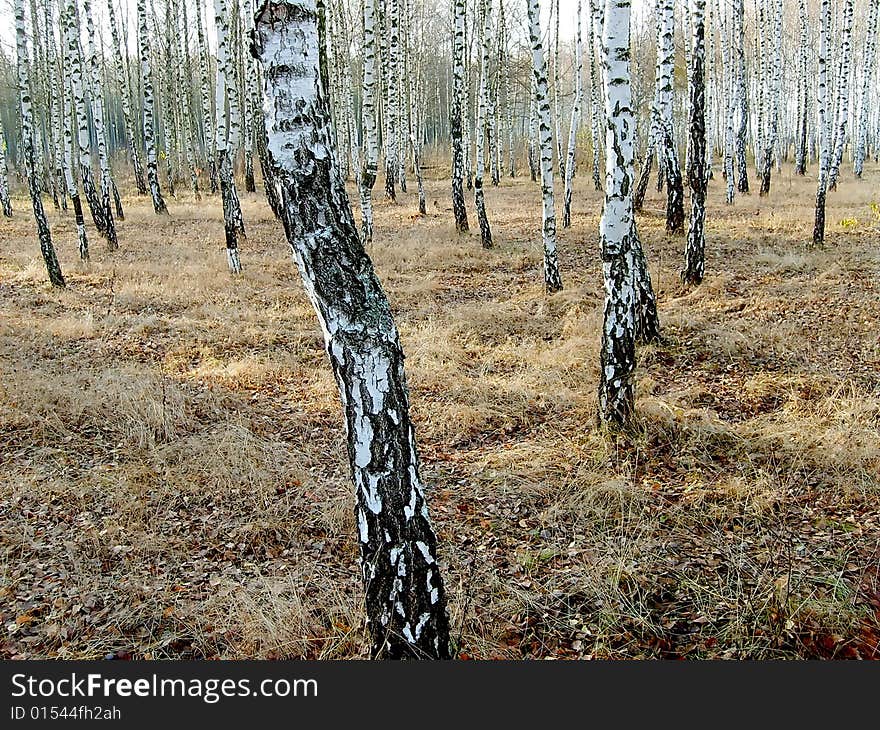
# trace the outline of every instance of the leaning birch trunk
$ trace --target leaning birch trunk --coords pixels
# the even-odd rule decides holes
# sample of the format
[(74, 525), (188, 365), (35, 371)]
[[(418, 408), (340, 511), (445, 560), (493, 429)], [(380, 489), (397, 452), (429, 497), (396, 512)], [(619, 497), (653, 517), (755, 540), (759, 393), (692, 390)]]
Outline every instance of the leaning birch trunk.
[(469, 230), (463, 190), (464, 165), (463, 128), (463, 98), (466, 92), (464, 75), (465, 31), (465, 0), (453, 0), (453, 28), (452, 71), (453, 79), (450, 118), (450, 129), (452, 153), (452, 202), (456, 228), (460, 234)]
[(853, 155), (854, 174), (858, 178), (862, 177), (864, 163), (867, 153), (870, 101), (872, 91), (871, 80), (873, 78), (876, 61), (878, 26), (878, 15), (880, 15), (880, 0), (871, 0), (866, 29), (866, 35), (865, 46), (861, 71), (862, 77), (862, 84), (857, 121), (856, 143)]
[(13, 213), (9, 191), (8, 182), (8, 176), (6, 158), (7, 144), (2, 122), (0, 118), (0, 206), (2, 206), (2, 210), (5, 217), (12, 217)]
[(489, 64), (489, 43), (491, 0), (478, 0), (478, 24), (481, 53), (476, 126), (475, 132), (476, 142), (476, 166), (474, 182), (474, 199), (481, 236), (481, 242), (484, 249), (493, 247), (491, 230), (486, 211), (483, 184), (485, 169), (485, 131), (487, 112), (487, 107)]
[(577, 9), (577, 24), (575, 54), (575, 95), (572, 108), (569, 131), (565, 171), (563, 214), (563, 227), (568, 228), (571, 224), (572, 183), (574, 174), (576, 139), (581, 113), (582, 85), (582, 49), (581, 26), (581, 2), (578, 0)]
[(23, 0), (14, 0), (14, 14), (16, 37), (16, 66), (19, 97), (19, 109), (21, 120), (21, 131), (22, 153), (41, 251), (47, 270), (50, 282), (53, 286), (64, 287), (65, 283), (52, 241), (48, 223), (43, 206), (36, 162), (32, 100), (28, 72), (29, 62)]
[(69, 0), (66, 15), (66, 35), (67, 61), (73, 104), (73, 117), (76, 133), (77, 164), (84, 194), (95, 226), (101, 235), (107, 235), (107, 227), (103, 209), (97, 193), (92, 172), (89, 127), (84, 92), (83, 66), (80, 45), (80, 30), (78, 22), (76, 0)]
[(326, 89), (326, 70), (319, 43), (319, 15), (314, 0), (269, 0), (257, 12), (253, 51), (262, 64), (270, 160), (281, 190), (284, 230), (324, 333), (325, 341), (344, 406), (350, 466), (356, 493), (355, 509), (372, 657), (445, 659), (450, 657), (448, 616), (436, 545), (421, 482), (401, 346), (388, 301), (359, 238), (345, 189), (336, 167)]
[(114, 187), (111, 172), (105, 131), (103, 81), (98, 60), (95, 29), (90, 0), (83, 0), (82, 4), (87, 30), (88, 65), (91, 83), (91, 105), (94, 133), (98, 150), (99, 166), (101, 174), (101, 197), (100, 201), (105, 227), (105, 234), (110, 250), (117, 250), (118, 244), (113, 209), (111, 205), (111, 193)]
[(629, 424), (634, 408), (636, 353), (636, 331), (633, 313), (636, 307), (636, 292), (634, 282), (636, 266), (637, 229), (632, 204), (634, 139), (635, 121), (633, 116), (630, 71), (630, 0), (607, 0), (602, 35), (605, 91), (606, 133), (605, 201), (600, 224), (600, 244), (605, 294), (600, 357), (600, 381), (598, 395), (598, 416), (600, 423), (617, 429)]
[(684, 205), (683, 184), (674, 135), (674, 67), (675, 63), (674, 46), (674, 0), (661, 0), (658, 10), (660, 17), (658, 29), (656, 81), (657, 85), (659, 118), (658, 123), (658, 152), (662, 156), (667, 192), (666, 229), (670, 233), (682, 232), (684, 225)]
[(537, 109), (538, 125), (542, 198), (542, 237), (545, 286), (548, 293), (560, 291), (563, 287), (559, 270), (556, 246), (557, 241), (553, 183), (553, 145), (546, 65), (542, 48), (540, 22), (540, 9), (538, 0), (528, 0), (528, 19), (534, 81), (535, 103)]
[[(844, 146), (846, 141), (849, 112), (850, 71), (852, 51), (852, 34), (854, 7), (854, 0), (846, 0), (843, 16), (843, 27), (841, 31), (841, 44), (839, 52), (839, 63), (837, 89), (837, 99), (835, 117), (835, 126), (829, 171), (828, 185), (831, 190), (836, 190), (840, 167), (842, 161)], [(865, 73), (862, 68), (861, 73)]]
[[(226, 0), (214, 0), (215, 14), (215, 26), (217, 37), (217, 68), (215, 93), (216, 135), (215, 146), (217, 157), (223, 212), (227, 261), (230, 272), (236, 274), (242, 272), (238, 247), (238, 238), (244, 235), (244, 227), (240, 205), (233, 175), (233, 164), (230, 146), (232, 131), (233, 104), (232, 99), (236, 92), (234, 88), (227, 90), (227, 81), (232, 72), (229, 56), (228, 6)], [(227, 116), (227, 96), (229, 97), (230, 109)]]
[(693, 34), (691, 55), (690, 152), (688, 163), (688, 178), (691, 191), (691, 201), (692, 207), (686, 247), (685, 266), (681, 274), (684, 284), (697, 285), (703, 281), (705, 265), (705, 203), (708, 178), (707, 157), (705, 86), (705, 0), (694, 0), (691, 16)]
[(138, 0), (137, 4), (138, 22), (138, 41), (142, 89), (143, 115), (143, 133), (147, 164), (147, 180), (154, 208), (155, 214), (168, 214), (167, 208), (162, 196), (158, 172), (158, 160), (155, 137), (154, 97), (153, 76), (150, 58), (151, 49), (147, 23), (146, 0)]
[(819, 168), (813, 237), (813, 246), (824, 246), (826, 198), (830, 161), (830, 123), (828, 105), (828, 72), (831, 17), (831, 0), (822, 0), (820, 10), (820, 42), (818, 62), (817, 108), (818, 114), (819, 152)]
[(376, 114), (376, 0), (363, 0), (363, 54), (362, 119), (364, 142), (364, 162), (360, 186), (360, 196), (362, 224), (361, 229), (364, 243), (369, 244), (373, 237), (373, 222), (372, 191), (375, 184), (378, 170), (378, 128)]

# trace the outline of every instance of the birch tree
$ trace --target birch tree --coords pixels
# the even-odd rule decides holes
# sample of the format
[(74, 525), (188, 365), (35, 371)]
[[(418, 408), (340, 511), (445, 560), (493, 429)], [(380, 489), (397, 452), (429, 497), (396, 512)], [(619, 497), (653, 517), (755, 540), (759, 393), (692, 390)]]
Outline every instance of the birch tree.
[(783, 0), (773, 0), (772, 69), (768, 75), (770, 83), (769, 134), (767, 134), (764, 146), (762, 163), (760, 195), (769, 195), (771, 184), (771, 175), (774, 158), (778, 157), (779, 133), (781, 106), (781, 98), (783, 27)]
[(798, 98), (799, 102), (796, 134), (795, 171), (796, 175), (805, 176), (807, 168), (809, 104), (808, 53), (807, 47), (808, 41), (808, 12), (805, 0), (799, 0), (799, 20), (800, 38), (798, 50)]
[(7, 147), (6, 138), (2, 122), (0, 118), (0, 206), (5, 217), (13, 217), (13, 211), (9, 191), (7, 166), (6, 157)]
[(880, 0), (870, 0), (868, 17), (866, 23), (866, 37), (861, 72), (862, 83), (858, 110), (855, 146), (853, 154), (853, 161), (854, 173), (858, 178), (862, 178), (864, 162), (867, 155), (870, 103), (873, 89), (871, 83), (876, 65), (878, 26), (878, 15), (880, 15)]
[(254, 52), (262, 64), (269, 157), (282, 194), (282, 215), (286, 236), (319, 319), (344, 406), (349, 461), (356, 494), (355, 510), (362, 577), (366, 591), (366, 610), (374, 657), (446, 659), (450, 657), (448, 616), (436, 545), (421, 482), (401, 345), (390, 306), (360, 240), (343, 183), (336, 165), (326, 91), (327, 70), (319, 37), (319, 12), (314, 0), (267, 0), (257, 13)]
[(80, 44), (80, 32), (76, 0), (68, 0), (66, 12), (66, 58), (72, 97), (73, 124), (76, 132), (75, 136), (79, 176), (94, 225), (101, 235), (106, 236), (108, 229), (103, 207), (97, 193), (94, 181), (91, 164), (91, 143), (85, 99), (82, 54)]
[(732, 18), (734, 55), (733, 63), (734, 106), (736, 118), (735, 152), (737, 188), (740, 193), (749, 193), (748, 169), (746, 155), (746, 144), (748, 133), (748, 107), (745, 54), (744, 0), (732, 0)]
[(476, 166), (474, 182), (474, 199), (481, 236), (481, 241), (483, 248), (491, 248), (493, 244), (491, 230), (486, 211), (483, 184), (485, 169), (485, 128), (487, 123), (489, 60), (490, 48), (491, 0), (478, 0), (479, 4), (478, 19), (479, 23), (480, 53), (480, 70), (476, 127), (475, 131), (476, 139)]
[[(120, 37), (114, 9), (114, 0), (107, 0), (108, 20), (111, 34), (112, 50), (119, 61), (111, 66), (114, 67), (118, 93), (121, 101), (125, 131), (137, 189), (139, 194), (143, 195), (147, 194), (147, 189), (140, 152), (136, 135), (131, 103), (131, 97), (127, 72), (127, 64), (122, 59), (127, 57), (127, 48), (124, 52), (120, 42)], [(123, 22), (127, 23), (127, 19), (123, 18)]]
[(154, 94), (150, 39), (148, 33), (146, 5), (146, 0), (137, 0), (138, 28), (138, 45), (139, 49), (143, 112), (143, 136), (146, 155), (147, 179), (155, 214), (168, 214), (167, 207), (162, 196), (158, 172), (158, 158), (155, 137)]
[(65, 281), (53, 246), (49, 225), (44, 211), (36, 161), (33, 106), (28, 69), (29, 65), (26, 21), (23, 0), (14, 0), (14, 16), (16, 40), (16, 65), (21, 133), (22, 152), (28, 184), (41, 252), (46, 266), (50, 282), (54, 287), (65, 287)]
[(396, 200), (395, 186), (398, 172), (398, 147), (399, 85), (400, 30), (399, 0), (386, 0), (388, 40), (387, 55), (383, 60), (384, 65), (385, 103), (385, 195), (392, 201)]
[[(231, 143), (234, 138), (232, 127), (234, 118), (235, 88), (227, 89), (228, 83), (233, 71), (230, 61), (229, 34), (229, 11), (227, 0), (214, 0), (217, 47), (217, 68), (215, 90), (216, 137), (215, 141), (223, 211), (227, 261), (230, 272), (236, 274), (242, 272), (238, 247), (238, 238), (245, 235), (241, 208), (234, 182)], [(230, 107), (227, 115), (227, 103)]]
[(546, 65), (541, 39), (539, 0), (527, 0), (529, 33), (532, 53), (532, 65), (534, 81), (535, 103), (537, 112), (540, 153), (540, 163), (542, 198), (542, 237), (545, 286), (548, 294), (562, 290), (562, 282), (558, 264), (553, 183), (553, 145)]
[(93, 128), (98, 152), (99, 166), (101, 174), (101, 196), (100, 201), (105, 229), (105, 235), (110, 250), (116, 250), (118, 246), (113, 210), (111, 206), (111, 192), (115, 186), (112, 179), (105, 129), (103, 81), (98, 56), (95, 27), (93, 19), (90, 0), (82, 0), (83, 13), (86, 19), (88, 58), (87, 64), (90, 76), (90, 93)]
[(599, 232), (605, 296), (600, 354), (600, 382), (598, 392), (598, 415), (600, 423), (619, 428), (628, 425), (634, 410), (636, 353), (636, 320), (634, 315), (637, 297), (634, 283), (636, 272), (635, 252), (638, 245), (638, 236), (632, 203), (635, 120), (633, 115), (630, 70), (630, 0), (606, 0), (602, 39), (605, 92), (606, 137), (605, 148), (605, 197)]
[(818, 61), (817, 108), (818, 114), (819, 152), (820, 156), (813, 237), (813, 245), (818, 246), (824, 245), (826, 199), (830, 161), (830, 123), (828, 105), (828, 71), (831, 17), (831, 0), (821, 0), (820, 11), (820, 39)]
[(592, 155), (592, 173), (594, 189), (598, 191), (602, 190), (599, 159), (600, 155), (600, 106), (598, 90), (599, 86), (596, 63), (597, 18), (601, 18), (604, 8), (604, 0), (589, 0), (589, 47), (590, 69), (590, 124)]
[(676, 233), (684, 229), (684, 206), (683, 183), (674, 136), (674, 23), (675, 17), (674, 0), (660, 0), (658, 11), (660, 18), (658, 29), (656, 82), (657, 86), (659, 119), (657, 132), (659, 136), (658, 149), (663, 158), (663, 164), (667, 193), (666, 230), (671, 233)]
[(852, 58), (852, 37), (854, 6), (854, 0), (845, 0), (843, 15), (843, 26), (840, 32), (840, 38), (839, 61), (837, 83), (837, 98), (834, 117), (834, 131), (829, 169), (828, 185), (831, 190), (836, 190), (847, 134), (849, 115), (850, 69)]
[(578, 0), (576, 19), (575, 64), (575, 94), (572, 107), (569, 132), (565, 170), (563, 220), (563, 227), (571, 227), (571, 212), (572, 190), (575, 162), (577, 130), (580, 124), (582, 92), (582, 48), (581, 25), (581, 0)]
[(376, 114), (376, 40), (375, 32), (376, 0), (362, 0), (363, 35), (362, 123), (364, 138), (364, 164), (361, 176), (360, 194), (362, 225), (361, 230), (364, 243), (371, 243), (373, 236), (372, 191), (376, 180), (378, 169), (378, 128)]
[(453, 77), (450, 117), (450, 130), (452, 153), (452, 203), (456, 229), (460, 234), (469, 230), (463, 190), (464, 165), (463, 128), (463, 101), (466, 91), (464, 74), (465, 34), (465, 0), (453, 0), (452, 78)]
[(690, 104), (690, 153), (688, 161), (688, 179), (691, 191), (691, 202), (692, 206), (686, 247), (685, 266), (681, 274), (684, 284), (699, 285), (703, 279), (705, 264), (705, 202), (708, 178), (707, 159), (705, 84), (705, 0), (688, 0), (693, 2), (691, 17), (693, 32), (691, 51)]

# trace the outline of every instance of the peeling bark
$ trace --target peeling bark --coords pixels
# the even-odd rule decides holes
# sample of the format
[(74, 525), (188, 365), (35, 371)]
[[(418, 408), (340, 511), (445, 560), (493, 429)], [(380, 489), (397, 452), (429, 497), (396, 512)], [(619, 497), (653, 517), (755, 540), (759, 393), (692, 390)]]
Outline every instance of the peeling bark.
[(448, 617), (436, 546), (421, 483), (400, 341), (386, 297), (358, 235), (348, 198), (336, 165), (326, 87), (327, 70), (319, 41), (319, 13), (314, 0), (275, 0), (264, 3), (257, 14), (253, 50), (262, 65), (269, 158), (282, 194), (282, 221), (306, 289), (318, 316), (344, 407), (349, 458), (356, 495), (356, 516), (368, 622), (374, 658), (450, 658)]

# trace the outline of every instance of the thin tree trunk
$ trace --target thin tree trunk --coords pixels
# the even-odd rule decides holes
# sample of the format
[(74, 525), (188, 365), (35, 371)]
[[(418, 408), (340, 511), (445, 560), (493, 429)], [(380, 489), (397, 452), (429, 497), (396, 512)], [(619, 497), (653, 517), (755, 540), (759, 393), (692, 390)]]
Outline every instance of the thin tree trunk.
[(368, 244), (373, 240), (372, 190), (375, 184), (378, 168), (378, 130), (375, 105), (376, 101), (376, 51), (375, 30), (376, 0), (363, 0), (363, 63), (362, 122), (364, 137), (364, 165), (361, 177), (360, 195), (362, 223), (362, 235), (364, 243)]
[(0, 206), (5, 217), (13, 217), (13, 211), (9, 192), (8, 181), (8, 176), (6, 158), (7, 144), (2, 122), (0, 118)]
[(558, 264), (556, 226), (553, 183), (553, 145), (546, 65), (541, 40), (540, 17), (540, 9), (538, 0), (528, 0), (528, 18), (534, 77), (535, 103), (537, 109), (540, 150), (541, 185), (543, 202), (542, 211), (542, 233), (545, 286), (548, 293), (560, 291), (563, 287)]
[(832, 190), (836, 190), (847, 134), (849, 110), (850, 71), (852, 51), (852, 34), (854, 7), (854, 0), (845, 0), (843, 18), (843, 27), (841, 31), (841, 41), (837, 88), (837, 97), (835, 119), (835, 125), (829, 170), (828, 186)]
[(706, 211), (705, 204), (708, 176), (706, 166), (707, 147), (705, 117), (705, 0), (693, 0), (692, 20), (693, 32), (691, 57), (690, 150), (688, 165), (688, 178), (691, 191), (692, 207), (686, 247), (685, 266), (681, 276), (684, 283), (697, 286), (703, 280), (705, 265), (705, 234), (704, 227)]
[(745, 194), (749, 192), (748, 169), (746, 157), (746, 146), (748, 130), (748, 109), (745, 58), (744, 4), (744, 0), (733, 0), (733, 10), (734, 67), (733, 71), (735, 95), (734, 108), (738, 116), (735, 143), (735, 153), (737, 172), (737, 183), (738, 191)]
[(674, 0), (662, 0), (658, 10), (661, 16), (658, 24), (657, 63), (657, 83), (659, 118), (658, 123), (658, 149), (662, 157), (667, 193), (666, 230), (671, 233), (681, 232), (684, 227), (684, 207), (683, 184), (674, 135)]
[(101, 235), (107, 235), (107, 226), (102, 205), (99, 199), (92, 174), (90, 140), (87, 109), (85, 104), (83, 66), (80, 42), (80, 31), (76, 1), (69, 0), (66, 15), (66, 34), (67, 58), (73, 105), (73, 116), (76, 134), (78, 168), (83, 190), (95, 227)]
[(571, 224), (572, 186), (575, 166), (576, 138), (581, 116), (582, 84), (582, 49), (581, 26), (581, 0), (578, 0), (577, 7), (575, 57), (575, 95), (572, 108), (569, 131), (564, 182), (563, 227), (568, 228)]
[(486, 211), (483, 184), (485, 169), (485, 130), (487, 118), (489, 61), (490, 41), (489, 37), (491, 17), (491, 0), (478, 0), (479, 9), (478, 14), (478, 22), (481, 54), (476, 130), (476, 167), (474, 183), (474, 193), (475, 205), (480, 229), (482, 246), (489, 249), (493, 246), (491, 230)]
[(147, 163), (147, 180), (150, 191), (155, 214), (168, 214), (167, 207), (162, 196), (158, 172), (158, 158), (155, 143), (155, 128), (153, 82), (152, 67), (150, 59), (151, 47), (148, 31), (146, 8), (146, 0), (138, 0), (137, 4), (138, 22), (138, 42), (140, 58), (141, 80), (143, 88), (142, 94), (143, 110), (143, 132)]
[(463, 135), (463, 99), (466, 92), (464, 75), (465, 31), (465, 0), (453, 0), (453, 24), (452, 73), (453, 77), (450, 126), (452, 153), (452, 202), (456, 228), (459, 233), (465, 232), (469, 229), (463, 191), (464, 162)]
[(104, 97), (97, 51), (95, 28), (92, 16), (90, 0), (83, 0), (82, 6), (86, 22), (88, 46), (88, 63), (91, 81), (91, 102), (93, 126), (98, 150), (99, 164), (101, 175), (101, 197), (100, 201), (105, 228), (105, 236), (110, 250), (116, 250), (118, 246), (111, 196), (114, 185), (112, 178), (106, 139), (104, 116)]
[(820, 155), (813, 238), (813, 246), (824, 246), (826, 197), (830, 162), (830, 123), (828, 109), (828, 71), (831, 17), (831, 0), (822, 0), (820, 8), (820, 43), (818, 61), (818, 75), (817, 98), (819, 145)]
[(856, 141), (853, 159), (854, 173), (858, 179), (862, 177), (864, 162), (867, 156), (867, 150), (870, 104), (872, 92), (871, 80), (874, 76), (877, 52), (878, 18), (880, 14), (880, 0), (870, 0), (869, 14), (866, 26), (866, 39), (861, 72), (862, 80), (862, 85), (857, 122), (858, 121)]
[[(350, 465), (356, 493), (356, 519), (373, 657), (446, 659), (450, 657), (448, 616), (436, 545), (421, 484), (401, 346), (387, 298), (360, 241), (345, 189), (336, 167), (326, 89), (327, 70), (320, 48), (320, 14), (313, 0), (269, 0), (258, 10), (253, 50), (263, 65), (266, 122), (270, 159), (281, 189), (284, 229), (321, 325), (344, 406)], [(296, 109), (297, 124), (291, 126), (287, 111)]]
[(50, 230), (43, 206), (36, 162), (33, 107), (28, 70), (29, 66), (27, 42), (27, 33), (23, 0), (14, 0), (14, 13), (16, 36), (16, 63), (21, 130), (22, 152), (41, 252), (46, 266), (50, 282), (53, 286), (64, 287), (65, 281), (52, 243)]
[[(217, 37), (217, 68), (215, 98), (216, 128), (216, 147), (223, 210), (227, 261), (231, 273), (236, 274), (241, 272), (241, 266), (237, 240), (245, 235), (242, 215), (233, 174), (233, 163), (231, 147), (234, 152), (232, 128), (233, 124), (235, 88), (228, 88), (228, 81), (233, 72), (230, 63), (229, 34), (229, 14), (227, 0), (214, 0), (215, 14), (215, 26)], [(229, 105), (229, 111), (227, 116), (227, 101)]]

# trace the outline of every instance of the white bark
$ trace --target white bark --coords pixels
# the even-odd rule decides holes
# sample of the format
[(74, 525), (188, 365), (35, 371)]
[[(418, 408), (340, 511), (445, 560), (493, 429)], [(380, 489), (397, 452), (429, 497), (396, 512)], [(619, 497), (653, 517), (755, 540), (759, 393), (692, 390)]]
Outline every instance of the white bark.
[(548, 93), (547, 72), (541, 40), (540, 9), (538, 0), (528, 0), (528, 17), (533, 69), (535, 105), (537, 110), (542, 198), (542, 239), (543, 245), (545, 286), (548, 293), (553, 293), (562, 289), (562, 282), (558, 263), (553, 181), (553, 145), (550, 108)]

